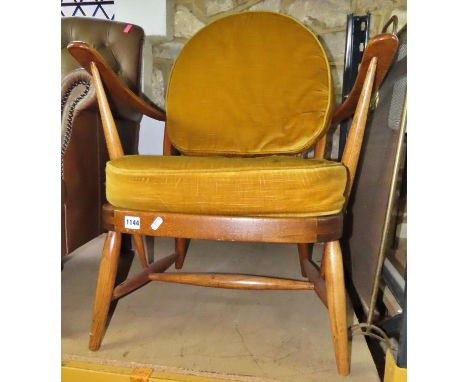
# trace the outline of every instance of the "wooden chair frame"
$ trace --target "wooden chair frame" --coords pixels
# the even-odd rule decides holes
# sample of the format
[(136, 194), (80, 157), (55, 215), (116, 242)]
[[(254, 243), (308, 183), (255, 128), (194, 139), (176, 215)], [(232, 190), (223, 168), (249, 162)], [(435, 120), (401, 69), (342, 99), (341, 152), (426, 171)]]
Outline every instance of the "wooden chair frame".
[[(249, 217), (193, 215), (176, 213), (143, 211), (123, 209), (108, 204), (103, 207), (104, 226), (108, 231), (103, 250), (100, 264), (89, 344), (89, 349), (95, 351), (99, 349), (104, 333), (111, 301), (128, 294), (151, 281), (160, 281), (221, 288), (265, 290), (314, 290), (328, 309), (338, 371), (342, 375), (349, 375), (348, 332), (346, 317), (346, 301), (342, 255), (339, 240), (342, 233), (343, 213), (320, 217)], [(164, 272), (174, 263), (176, 269), (182, 269), (190, 238), (197, 239), (283, 243), (296, 243), (298, 248), (302, 274), (308, 281), (260, 276), (233, 274)], [(364, 54), (357, 80), (347, 100), (335, 110), (332, 123), (337, 123), (354, 115), (342, 160), (348, 171), (348, 182), (345, 196), (347, 201), (356, 171), (372, 90), (379, 87), (393, 59), (398, 43), (396, 36), (384, 33), (371, 40)], [(91, 73), (95, 87), (110, 159), (115, 159), (124, 155), (105, 90), (104, 85), (111, 96), (150, 117), (165, 121), (165, 113), (147, 104), (125, 86), (96, 51), (82, 42), (72, 42), (67, 48), (81, 65)], [(135, 248), (143, 270), (138, 274), (115, 286), (120, 247), (123, 233), (133, 235)], [(175, 253), (149, 264), (145, 255), (143, 235), (175, 237)], [(325, 242), (324, 252), (320, 269), (311, 260), (310, 243)], [(125, 229), (124, 221), (126, 216), (140, 217), (140, 229)], [(314, 158), (323, 158), (326, 144), (326, 133), (315, 146)], [(178, 155), (176, 151), (165, 133), (164, 144), (164, 155)], [(159, 226), (152, 224), (163, 221)]]

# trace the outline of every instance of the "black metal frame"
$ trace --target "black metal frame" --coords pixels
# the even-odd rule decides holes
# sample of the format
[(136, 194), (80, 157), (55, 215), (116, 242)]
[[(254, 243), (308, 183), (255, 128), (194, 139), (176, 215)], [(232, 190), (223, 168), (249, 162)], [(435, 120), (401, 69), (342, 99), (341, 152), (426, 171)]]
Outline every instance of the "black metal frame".
[[(368, 13), (363, 16), (354, 16), (354, 14), (347, 14), (347, 26), (345, 50), (344, 61), (343, 85), (342, 94), (342, 102), (348, 97), (357, 76), (359, 65), (362, 59), (363, 53), (369, 39), (370, 19), (371, 15)], [(342, 156), (349, 128), (350, 122), (349, 120), (340, 124), (339, 155), (340, 161)]]
[(407, 295), (406, 276), (405, 279), (405, 285), (404, 300), (402, 308), (402, 322), (400, 334), (399, 339), (399, 345), (398, 350), (397, 363), (398, 367), (403, 368), (407, 368)]

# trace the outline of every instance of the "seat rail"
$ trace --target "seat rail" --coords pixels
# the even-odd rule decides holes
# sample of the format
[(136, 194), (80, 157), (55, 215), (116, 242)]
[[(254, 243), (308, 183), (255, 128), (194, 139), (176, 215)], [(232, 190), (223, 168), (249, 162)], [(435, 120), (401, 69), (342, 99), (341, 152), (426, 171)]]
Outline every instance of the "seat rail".
[(174, 213), (132, 210), (122, 209), (106, 204), (103, 208), (103, 225), (106, 230), (132, 234), (166, 237), (178, 237), (211, 240), (252, 242), (287, 243), (312, 243), (336, 240), (341, 238), (343, 218), (342, 214), (319, 217), (243, 217), (229, 216), (197, 215)]

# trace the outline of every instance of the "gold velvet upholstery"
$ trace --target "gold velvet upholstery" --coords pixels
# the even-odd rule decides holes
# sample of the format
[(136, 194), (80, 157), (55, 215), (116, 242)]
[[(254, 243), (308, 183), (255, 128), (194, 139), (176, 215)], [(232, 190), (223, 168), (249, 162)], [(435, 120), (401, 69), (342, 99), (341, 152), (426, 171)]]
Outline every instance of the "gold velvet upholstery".
[(246, 12), (221, 18), (202, 29), (188, 41), (180, 53), (174, 65), (168, 86), (166, 106), (168, 135), (173, 145), (181, 152), (187, 155), (226, 155), (289, 154), (301, 152), (311, 147), (328, 127), (333, 105), (332, 84), (328, 60), (316, 36), (301, 24), (288, 16), (269, 12)]
[(109, 202), (117, 207), (132, 209), (191, 214), (244, 216), (319, 216), (339, 213), (343, 207), (347, 175), (346, 170), (341, 164), (324, 160), (310, 160), (289, 155), (309, 149), (328, 128), (333, 104), (332, 86), (328, 61), (320, 44), (314, 34), (292, 18), (271, 12), (248, 12), (224, 17), (205, 27), (189, 40), (180, 53), (172, 71), (167, 94), (167, 130), (170, 141), (184, 156), (127, 156), (110, 161), (106, 168), (106, 191)]
[(310, 160), (297, 157), (277, 156), (244, 158), (175, 156), (125, 156), (108, 162), (106, 167), (107, 199), (116, 207), (132, 209), (195, 214), (253, 216), (317, 216), (334, 214), (340, 212), (344, 202), (344, 193), (347, 177), (345, 167), (339, 163), (325, 160)]

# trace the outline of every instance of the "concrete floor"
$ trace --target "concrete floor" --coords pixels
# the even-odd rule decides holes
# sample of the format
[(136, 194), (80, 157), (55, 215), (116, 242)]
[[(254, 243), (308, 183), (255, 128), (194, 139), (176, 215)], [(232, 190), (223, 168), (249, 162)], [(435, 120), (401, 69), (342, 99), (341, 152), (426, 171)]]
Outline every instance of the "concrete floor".
[[(222, 376), (235, 375), (237, 380), (260, 381), (380, 381), (363, 336), (354, 337), (351, 347), (351, 376), (346, 378), (337, 375), (326, 309), (313, 291), (241, 291), (217, 289), (153, 282), (119, 301), (107, 331), (100, 352), (88, 352), (87, 344), (98, 264), (103, 242), (103, 235), (72, 253), (65, 263), (62, 273), (62, 359), (122, 365), (145, 365), (162, 370), (203, 373), (207, 372)], [(294, 245), (192, 241), (187, 256), (183, 271), (202, 271), (233, 272), (300, 278), (297, 252)], [(155, 259), (172, 253), (173, 241), (168, 239), (156, 239)], [(139, 263), (134, 261), (131, 272), (139, 271)], [(354, 317), (351, 312), (349, 322), (350, 326)]]

